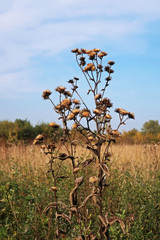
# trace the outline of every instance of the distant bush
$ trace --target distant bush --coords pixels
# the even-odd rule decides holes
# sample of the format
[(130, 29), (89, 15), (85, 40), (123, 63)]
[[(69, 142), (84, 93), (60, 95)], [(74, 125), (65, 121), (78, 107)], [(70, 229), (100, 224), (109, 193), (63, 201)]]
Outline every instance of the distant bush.
[[(0, 138), (1, 138), (7, 141), (12, 142), (22, 141), (29, 142), (33, 140), (37, 135), (38, 133), (42, 133), (47, 135), (48, 136), (52, 137), (53, 133), (53, 132), (49, 126), (48, 123), (40, 123), (35, 126), (31, 126), (33, 125), (26, 119), (24, 120), (20, 119), (16, 119), (14, 122), (6, 120), (2, 121), (0, 121)], [(59, 133), (61, 136), (61, 130), (59, 127)]]

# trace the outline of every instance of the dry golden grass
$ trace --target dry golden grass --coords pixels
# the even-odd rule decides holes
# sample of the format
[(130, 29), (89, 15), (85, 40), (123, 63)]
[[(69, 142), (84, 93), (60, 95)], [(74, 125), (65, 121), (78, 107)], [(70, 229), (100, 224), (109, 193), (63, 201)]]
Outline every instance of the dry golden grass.
[[(112, 145), (111, 148), (112, 158), (111, 156), (110, 169), (119, 169), (122, 173), (128, 170), (132, 172), (136, 176), (137, 172), (137, 168), (141, 170), (143, 176), (147, 178), (149, 171), (158, 171), (159, 167), (160, 159), (160, 145), (153, 144), (155, 145)], [(31, 145), (25, 146), (21, 144), (15, 145), (10, 145), (0, 144), (0, 170), (8, 173), (6, 174), (12, 175), (14, 170), (15, 163), (17, 167), (23, 171), (22, 174), (37, 175), (41, 173), (45, 174), (48, 169), (47, 163), (49, 160), (49, 156), (45, 156), (43, 152), (39, 146), (33, 146)], [(90, 151), (84, 149), (79, 145), (77, 151), (77, 156), (81, 156), (83, 161)], [(61, 151), (66, 152), (64, 147), (62, 147)], [(66, 163), (69, 164), (69, 162)]]

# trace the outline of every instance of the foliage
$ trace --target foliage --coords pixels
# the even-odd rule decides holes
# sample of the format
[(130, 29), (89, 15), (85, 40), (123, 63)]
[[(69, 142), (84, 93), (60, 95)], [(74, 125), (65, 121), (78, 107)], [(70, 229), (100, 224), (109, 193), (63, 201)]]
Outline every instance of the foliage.
[(150, 120), (147, 122), (145, 122), (142, 128), (142, 132), (145, 134), (156, 134), (160, 133), (160, 126), (158, 120), (154, 121), (156, 120)]
[[(25, 175), (27, 164), (20, 168), (19, 163), (16, 159), (10, 159), (12, 162), (12, 169), (10, 169), (11, 174), (0, 171), (0, 239), (25, 240), (32, 239), (43, 240), (41, 239), (52, 240), (55, 230), (55, 224), (54, 217), (55, 211), (53, 208), (47, 216), (44, 213), (44, 206), (54, 201), (49, 189), (53, 183), (51, 177), (39, 171), (35, 177), (32, 170), (30, 170), (30, 174)], [(159, 204), (160, 194), (160, 174), (156, 165), (151, 162), (147, 169), (139, 165), (135, 165), (136, 173), (132, 171), (129, 166), (122, 171), (119, 169), (111, 169), (111, 173), (109, 179), (109, 187), (105, 189), (104, 198), (104, 209), (110, 213), (109, 217), (116, 216), (124, 220), (126, 227), (126, 234), (124, 235), (118, 223), (116, 223), (110, 227), (110, 233), (111, 239), (117, 240), (121, 239), (136, 240), (142, 240), (159, 239), (160, 231), (159, 225), (160, 219), (160, 208)], [(87, 205), (85, 211), (90, 210), (93, 212), (89, 216), (90, 220), (89, 225), (82, 225), (83, 230), (86, 234), (89, 233), (89, 228), (94, 235), (98, 230), (98, 226), (94, 227), (93, 223), (95, 219), (96, 209), (93, 205), (91, 200)], [(73, 186), (72, 182), (68, 178), (65, 182), (61, 181), (59, 183), (59, 195), (63, 196), (62, 201), (67, 204), (70, 190)], [(68, 230), (69, 237), (65, 239), (74, 239), (71, 234), (69, 222), (64, 221), (60, 223)], [(64, 168), (62, 174), (73, 174), (69, 172), (69, 168)], [(78, 227), (74, 218), (73, 230), (77, 231)], [(90, 173), (94, 172), (94, 168), (88, 167), (87, 169)], [(145, 176), (149, 177), (142, 177), (142, 172)]]
[[(40, 123), (35, 125), (37, 126), (32, 126), (32, 124), (26, 119), (24, 120), (20, 119), (16, 119), (14, 122), (6, 120), (4, 121), (0, 121), (0, 137), (9, 142), (12, 142), (25, 141), (26, 143), (32, 141), (36, 137), (38, 133), (42, 133), (47, 135), (48, 136), (52, 137), (52, 132), (53, 132), (47, 123)], [(61, 135), (61, 128), (59, 128), (59, 135)]]

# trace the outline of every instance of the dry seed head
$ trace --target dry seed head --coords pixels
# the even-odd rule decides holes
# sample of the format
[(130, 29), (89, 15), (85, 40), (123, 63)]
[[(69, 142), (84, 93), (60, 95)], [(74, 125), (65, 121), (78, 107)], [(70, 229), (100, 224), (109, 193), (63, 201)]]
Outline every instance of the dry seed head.
[(90, 176), (89, 182), (93, 184), (94, 183), (98, 181), (98, 178), (95, 176), (91, 177)]
[(50, 90), (46, 90), (42, 92), (44, 93), (42, 95), (43, 99), (49, 99), (49, 95), (50, 96), (52, 92)]
[(96, 67), (94, 66), (92, 66), (91, 69), (91, 71), (95, 71)]
[(86, 67), (85, 67), (83, 71), (85, 72), (90, 71), (93, 69), (91, 68), (95, 65), (92, 63), (88, 63)]
[(100, 49), (98, 49), (94, 48), (93, 51), (97, 53), (98, 52), (100, 52)]
[(86, 53), (86, 49), (83, 49), (82, 47), (81, 52), (85, 54)]
[(104, 67), (100, 64), (98, 64), (97, 68), (100, 69), (102, 69)]
[(101, 111), (98, 109), (94, 109), (93, 112), (94, 114), (100, 116), (101, 115)]
[(74, 83), (73, 79), (71, 79), (67, 82), (70, 83)]
[(107, 53), (103, 51), (99, 52), (97, 56), (100, 58), (102, 58), (107, 55)]
[(116, 63), (113, 61), (108, 61), (108, 64), (112, 66), (113, 65)]
[(116, 112), (124, 116), (129, 114), (129, 112), (128, 111), (121, 108), (117, 108), (116, 110), (115, 108), (115, 112)]
[(71, 100), (67, 98), (63, 100), (62, 99), (61, 106), (63, 106), (68, 109), (69, 108), (71, 104)]
[(70, 51), (73, 53), (77, 53), (79, 56), (81, 53), (81, 51), (77, 48), (74, 49)]
[(81, 102), (77, 99), (75, 99), (74, 98), (73, 103), (79, 105), (80, 103)]
[(113, 130), (109, 133), (114, 137), (115, 137), (115, 138), (120, 136), (122, 134), (117, 130)]
[(74, 119), (75, 115), (75, 114), (71, 112), (68, 116), (67, 119), (67, 120), (71, 120)]
[(96, 52), (93, 51), (88, 54), (89, 55), (89, 59), (92, 60), (94, 60), (96, 55)]
[(108, 71), (110, 74), (114, 73), (114, 70), (113, 69), (109, 69)]
[(59, 105), (55, 106), (55, 110), (56, 110), (60, 111), (64, 109), (64, 106), (60, 105), (62, 104), (57, 104)]
[(111, 80), (111, 77), (108, 77), (104, 80), (109, 81)]
[(73, 53), (77, 53), (78, 49), (79, 48), (76, 48), (70, 51)]
[(86, 50), (86, 54), (88, 54), (92, 52), (92, 50)]
[(65, 91), (66, 87), (60, 86), (56, 88), (55, 91), (60, 92), (58, 93), (63, 93)]
[(101, 51), (101, 53), (104, 55), (102, 56), (107, 56), (108, 55), (105, 51)]
[(103, 104), (105, 104), (105, 106), (109, 108), (112, 107), (113, 104), (109, 101), (111, 100), (107, 98), (103, 98), (102, 101)]
[(105, 71), (109, 71), (110, 70), (110, 66), (106, 65), (105, 67)]
[(36, 140), (42, 141), (44, 138), (45, 137), (41, 134), (39, 134), (36, 136)]
[(70, 97), (73, 95), (68, 91), (64, 91), (64, 95)]
[(72, 113), (76, 115), (80, 113), (80, 110), (76, 108), (72, 110)]
[(135, 117), (134, 113), (129, 112), (128, 115), (129, 118), (134, 119), (135, 119)]
[(77, 129), (78, 125), (79, 124), (74, 123), (72, 126), (72, 129)]
[(79, 60), (84, 61), (85, 59), (85, 57), (81, 56), (79, 59)]
[(80, 79), (78, 77), (74, 77), (74, 80), (78, 81)]
[(59, 189), (58, 188), (54, 186), (55, 187), (51, 187), (51, 190), (55, 192)]
[(106, 114), (105, 117), (106, 118), (110, 120), (111, 119), (112, 119), (111, 115), (110, 114)]
[(81, 169), (77, 167), (77, 169), (76, 167), (73, 171), (73, 173), (76, 173)]
[(87, 117), (86, 118), (90, 116), (90, 111), (87, 109), (83, 109), (81, 112), (81, 116), (83, 117)]
[(94, 98), (95, 100), (99, 100), (101, 97), (101, 93), (97, 94)]
[(52, 123), (47, 124), (54, 129), (56, 129), (60, 126), (54, 122), (50, 122)]

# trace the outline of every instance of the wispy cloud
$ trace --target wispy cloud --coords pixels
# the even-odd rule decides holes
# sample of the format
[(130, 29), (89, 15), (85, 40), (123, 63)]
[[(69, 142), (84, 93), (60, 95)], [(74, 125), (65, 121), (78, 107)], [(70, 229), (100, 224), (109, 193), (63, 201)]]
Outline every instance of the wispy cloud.
[(63, 49), (70, 48), (78, 44), (85, 43), (98, 36), (97, 40), (97, 44), (107, 41), (113, 41), (116, 46), (125, 47), (129, 52), (134, 50), (127, 46), (127, 39), (133, 37), (141, 36), (146, 30), (145, 25), (151, 21), (155, 21), (160, 19), (160, 1), (156, 0), (149, 1), (141, 0), (137, 0), (129, 2), (126, 0), (117, 0), (113, 1), (109, 0), (94, 1), (74, 0), (34, 0), (2, 0), (0, 10), (0, 34), (1, 38), (0, 43), (0, 82), (1, 86), (0, 94), (3, 96), (4, 89), (8, 87), (11, 92), (15, 92), (17, 88), (20, 91), (37, 91), (33, 79), (31, 68), (31, 59), (36, 56), (39, 56), (44, 54), (53, 55), (60, 53)]

